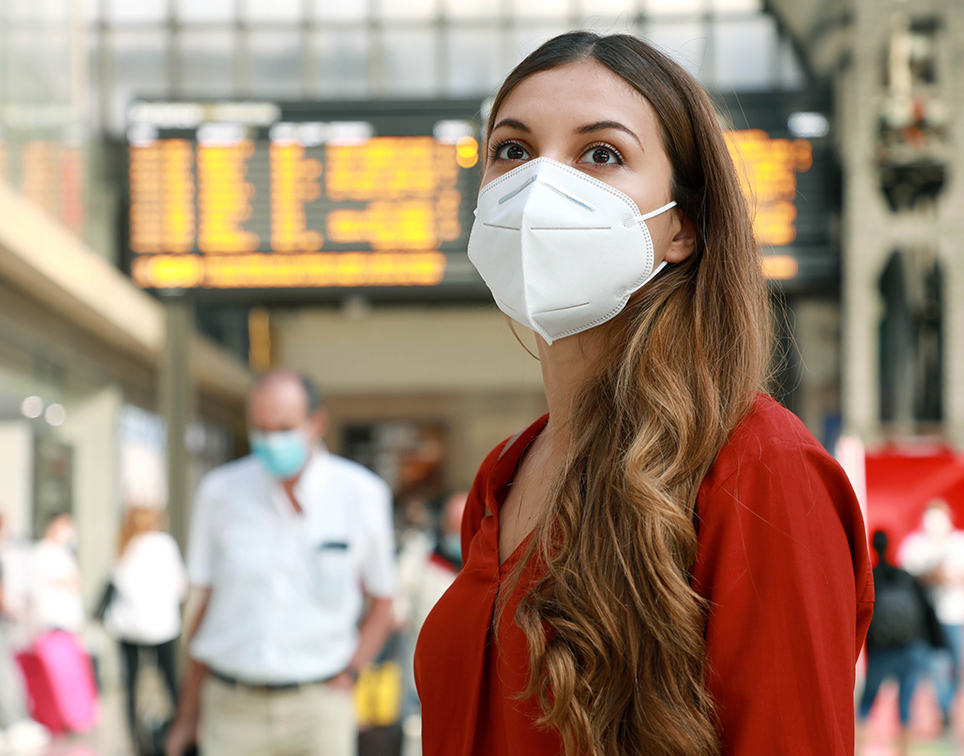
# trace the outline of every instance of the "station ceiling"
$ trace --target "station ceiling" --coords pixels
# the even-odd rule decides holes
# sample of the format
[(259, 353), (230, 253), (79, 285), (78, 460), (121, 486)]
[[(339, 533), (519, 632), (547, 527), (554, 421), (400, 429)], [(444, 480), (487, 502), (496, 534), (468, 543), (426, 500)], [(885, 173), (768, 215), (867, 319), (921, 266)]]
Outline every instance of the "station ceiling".
[(799, 55), (812, 74), (819, 78), (829, 77), (835, 70), (847, 48), (853, 11), (852, 0), (764, 0), (764, 7), (776, 17), (778, 22), (793, 41)]

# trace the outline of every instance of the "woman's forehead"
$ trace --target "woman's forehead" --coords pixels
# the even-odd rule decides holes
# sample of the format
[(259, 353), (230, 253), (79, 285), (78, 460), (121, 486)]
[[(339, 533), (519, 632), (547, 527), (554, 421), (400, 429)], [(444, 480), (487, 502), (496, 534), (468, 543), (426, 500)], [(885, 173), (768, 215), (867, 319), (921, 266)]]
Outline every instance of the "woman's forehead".
[(608, 120), (630, 120), (639, 125), (646, 123), (655, 124), (655, 115), (651, 106), (644, 96), (625, 80), (595, 60), (589, 59), (538, 72), (526, 77), (507, 94), (493, 118), (493, 129), (507, 119), (527, 125), (532, 121), (538, 123), (547, 117), (552, 123), (561, 117), (568, 122), (583, 121), (587, 123)]

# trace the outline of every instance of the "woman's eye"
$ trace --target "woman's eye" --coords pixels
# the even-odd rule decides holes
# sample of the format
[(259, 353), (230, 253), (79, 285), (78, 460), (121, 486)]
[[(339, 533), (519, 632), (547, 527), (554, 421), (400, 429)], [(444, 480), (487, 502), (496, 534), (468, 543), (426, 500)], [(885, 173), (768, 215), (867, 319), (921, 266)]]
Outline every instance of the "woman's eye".
[(495, 156), (497, 159), (506, 160), (526, 160), (529, 156), (527, 152), (522, 146), (515, 143), (510, 143), (498, 147)]
[(583, 154), (581, 162), (599, 165), (618, 164), (622, 163), (620, 156), (613, 149), (605, 147), (598, 146), (590, 149)]

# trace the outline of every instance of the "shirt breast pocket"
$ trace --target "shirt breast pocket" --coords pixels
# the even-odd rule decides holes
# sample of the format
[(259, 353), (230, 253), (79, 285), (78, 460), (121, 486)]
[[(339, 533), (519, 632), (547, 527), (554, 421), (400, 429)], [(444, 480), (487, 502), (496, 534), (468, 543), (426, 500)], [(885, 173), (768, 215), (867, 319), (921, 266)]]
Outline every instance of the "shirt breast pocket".
[(353, 577), (353, 566), (352, 553), (348, 540), (326, 540), (317, 545), (314, 555), (315, 577), (315, 589), (318, 600), (326, 606), (340, 606), (348, 599)]

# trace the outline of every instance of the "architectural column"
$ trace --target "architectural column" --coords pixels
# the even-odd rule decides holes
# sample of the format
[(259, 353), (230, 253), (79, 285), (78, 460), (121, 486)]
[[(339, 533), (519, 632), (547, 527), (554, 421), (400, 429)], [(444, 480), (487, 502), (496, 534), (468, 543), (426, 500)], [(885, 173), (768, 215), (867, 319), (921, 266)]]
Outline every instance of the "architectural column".
[(117, 386), (108, 386), (88, 396), (67, 405), (67, 422), (57, 430), (57, 436), (71, 445), (74, 451), (73, 464), (73, 513), (77, 526), (80, 545), (78, 556), (80, 563), (83, 593), (89, 607), (94, 605), (117, 557), (118, 533), (121, 504), (118, 487), (119, 474), (117, 433), (119, 411), (123, 403), (122, 390)]
[(964, 6), (954, 1), (945, 3), (944, 20), (946, 24), (947, 48), (941, 62), (945, 73), (944, 92), (947, 106), (951, 153), (950, 179), (941, 208), (942, 243), (939, 251), (944, 274), (943, 301), (943, 344), (944, 366), (943, 387), (945, 435), (957, 449), (964, 449), (964, 212), (964, 132), (964, 78), (959, 74), (964, 68)]
[[(843, 402), (845, 431), (872, 445), (883, 440), (884, 434), (905, 437), (936, 432), (957, 446), (964, 446), (964, 218), (959, 210), (964, 204), (964, 139), (964, 83), (958, 73), (964, 66), (964, 8), (955, 0), (852, 0), (853, 19), (850, 31), (849, 61), (838, 74), (838, 107), (841, 153), (844, 171), (843, 348)], [(920, 346), (912, 340), (895, 357), (907, 370), (894, 373), (894, 415), (884, 427), (881, 421), (880, 327), (884, 304), (879, 288), (881, 275), (893, 251), (904, 252), (906, 284), (912, 300), (904, 317), (919, 318), (929, 302), (921, 292), (929, 260), (938, 255), (943, 276), (941, 427), (934, 429), (937, 417), (920, 408), (925, 396), (935, 395), (912, 360), (921, 359)], [(883, 191), (882, 160), (890, 175), (891, 207)], [(935, 179), (943, 170), (944, 186)]]
[(887, 254), (887, 213), (880, 195), (874, 155), (874, 139), (880, 91), (881, 54), (886, 42), (886, 14), (880, 14), (879, 0), (854, 0), (853, 44), (849, 66), (838, 76), (838, 119), (844, 179), (843, 205), (842, 316), (842, 365), (843, 381), (842, 402), (845, 433), (857, 436), (866, 443), (873, 443), (879, 435), (879, 408), (880, 404), (878, 327), (882, 307), (877, 283)]
[(182, 299), (172, 299), (165, 302), (166, 324), (166, 338), (159, 373), (159, 393), (160, 413), (167, 423), (168, 499), (168, 517), (170, 531), (185, 549), (190, 517), (190, 498), (188, 469), (189, 455), (184, 441), (186, 432), (195, 412), (195, 387), (191, 378), (190, 361), (190, 342), (193, 331), (193, 305)]

